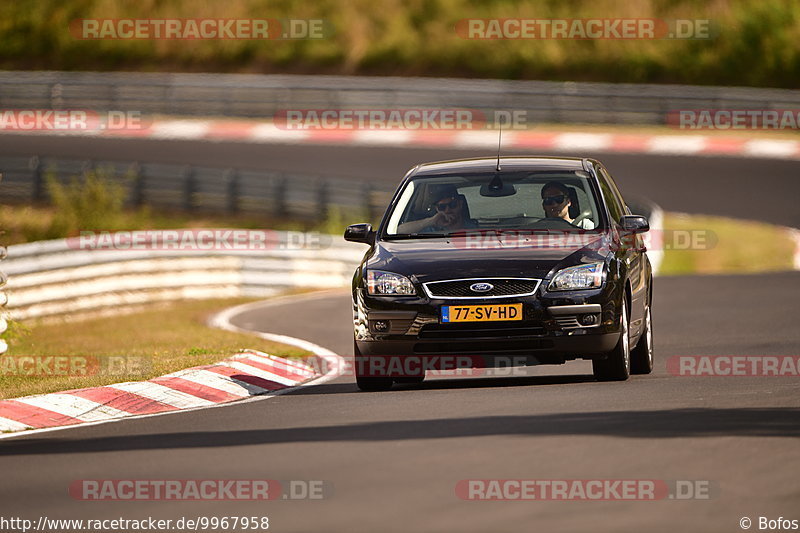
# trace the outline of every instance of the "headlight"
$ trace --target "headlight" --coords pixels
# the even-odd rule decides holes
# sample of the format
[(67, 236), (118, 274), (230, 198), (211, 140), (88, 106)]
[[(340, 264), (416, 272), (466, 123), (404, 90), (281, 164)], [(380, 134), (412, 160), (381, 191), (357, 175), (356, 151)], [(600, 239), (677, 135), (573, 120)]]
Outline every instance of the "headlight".
[(409, 279), (401, 275), (389, 272), (374, 270), (367, 270), (367, 284), (368, 294), (373, 295), (415, 295), (416, 291), (413, 285)]
[(574, 290), (598, 288), (602, 286), (605, 278), (605, 271), (603, 262), (580, 265), (563, 269), (556, 274), (548, 286), (548, 291), (557, 291)]

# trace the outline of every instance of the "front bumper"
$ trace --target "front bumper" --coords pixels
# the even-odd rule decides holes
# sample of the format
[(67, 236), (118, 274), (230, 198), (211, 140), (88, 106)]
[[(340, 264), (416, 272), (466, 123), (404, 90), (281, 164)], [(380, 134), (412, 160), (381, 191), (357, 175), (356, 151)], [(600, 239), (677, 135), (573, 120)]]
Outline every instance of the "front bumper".
[[(614, 348), (619, 338), (619, 308), (622, 292), (609, 282), (604, 288), (582, 291), (550, 293), (542, 290), (532, 296), (486, 300), (478, 298), (470, 301), (438, 299), (423, 297), (377, 297), (367, 295), (362, 288), (354, 292), (354, 326), (356, 345), (361, 355), (412, 356), (428, 357), (451, 355), (474, 356), (486, 366), (495, 366), (495, 359), (506, 365), (510, 355), (520, 364), (559, 364), (572, 359), (591, 359), (603, 356)], [(504, 322), (441, 323), (440, 310), (443, 305), (488, 304), (523, 303), (523, 320)], [(595, 323), (585, 324), (582, 317), (594, 315)]]

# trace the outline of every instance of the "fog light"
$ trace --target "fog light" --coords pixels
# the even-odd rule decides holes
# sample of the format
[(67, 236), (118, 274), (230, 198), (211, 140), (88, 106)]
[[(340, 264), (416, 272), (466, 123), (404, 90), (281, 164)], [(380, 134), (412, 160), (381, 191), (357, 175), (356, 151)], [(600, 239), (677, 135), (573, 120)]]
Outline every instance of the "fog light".
[(586, 314), (580, 317), (580, 323), (585, 326), (589, 326), (598, 324), (599, 320), (598, 315), (594, 314)]
[(385, 320), (376, 320), (372, 322), (373, 328), (375, 331), (381, 333), (388, 332), (390, 328), (390, 322)]

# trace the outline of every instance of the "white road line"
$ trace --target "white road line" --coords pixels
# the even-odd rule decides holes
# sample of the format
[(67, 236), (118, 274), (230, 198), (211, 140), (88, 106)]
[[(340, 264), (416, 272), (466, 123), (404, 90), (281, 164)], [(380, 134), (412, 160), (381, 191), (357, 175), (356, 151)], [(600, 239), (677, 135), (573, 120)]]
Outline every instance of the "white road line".
[(565, 134), (556, 135), (554, 139), (554, 148), (560, 150), (568, 151), (569, 150), (604, 150), (609, 149), (612, 145), (613, 137), (609, 134), (571, 133), (563, 133)]
[[(499, 135), (499, 130), (469, 130), (457, 132), (453, 139), (452, 146), (456, 147), (475, 148), (492, 148), (494, 152), (497, 150)], [(516, 141), (516, 137), (513, 132), (509, 132), (503, 131), (502, 138), (502, 145), (507, 147), (512, 145)]]
[(701, 152), (706, 147), (706, 137), (700, 136), (687, 136), (667, 135), (665, 136), (654, 136), (650, 138), (647, 144), (648, 147), (647, 152), (661, 154), (692, 154)]
[(253, 127), (248, 135), (247, 139), (254, 142), (277, 142), (292, 143), (306, 140), (311, 137), (311, 133), (307, 130), (280, 129), (271, 123), (263, 123)]
[(745, 143), (743, 153), (752, 156), (772, 158), (783, 158), (787, 157), (800, 156), (800, 143), (795, 141), (777, 140), (751, 140)]
[(287, 364), (267, 357), (249, 353), (242, 353), (233, 357), (234, 360), (241, 360), (245, 362), (250, 361), (272, 366), (278, 369), (301, 375), (308, 378), (316, 376), (315, 370), (310, 365), (303, 365)]
[(212, 123), (206, 121), (194, 120), (177, 120), (169, 121), (157, 122), (153, 124), (150, 138), (171, 139), (198, 139), (204, 137), (211, 129)]
[(294, 303), (320, 298), (320, 293), (312, 293), (307, 295), (287, 295), (266, 301), (247, 303), (224, 310), (210, 318), (209, 325), (225, 330), (240, 333), (253, 334), (263, 339), (294, 346), (317, 355), (325, 361), (323, 368), (328, 368), (327, 372), (319, 377), (300, 384), (299, 386), (311, 386), (329, 381), (339, 376), (346, 364), (345, 359), (326, 348), (302, 339), (283, 335), (244, 329), (232, 324), (231, 319), (235, 316), (256, 309), (277, 306), (287, 302)]
[(247, 397), (263, 393), (267, 390), (208, 370), (203, 369), (201, 370), (186, 370), (178, 372), (165, 376), (179, 378), (200, 385), (208, 387), (240, 397)]
[(175, 390), (162, 385), (150, 382), (128, 382), (118, 384), (108, 385), (108, 387), (138, 395), (148, 399), (153, 400), (181, 409), (204, 406), (214, 405), (214, 402)]
[(0, 417), (0, 431), (21, 431), (33, 427), (26, 424), (13, 420), (2, 417)]
[(284, 385), (289, 386), (297, 385), (297, 380), (290, 379), (268, 371), (263, 370), (239, 361), (222, 361), (219, 366), (223, 366), (244, 372), (246, 374), (254, 376)]
[(88, 422), (128, 416), (130, 413), (80, 397), (68, 394), (55, 393), (21, 398), (14, 398), (15, 401)]
[(414, 132), (410, 130), (357, 130), (354, 135), (354, 142), (358, 144), (371, 145), (389, 145), (387, 146), (406, 144), (413, 141), (414, 137)]

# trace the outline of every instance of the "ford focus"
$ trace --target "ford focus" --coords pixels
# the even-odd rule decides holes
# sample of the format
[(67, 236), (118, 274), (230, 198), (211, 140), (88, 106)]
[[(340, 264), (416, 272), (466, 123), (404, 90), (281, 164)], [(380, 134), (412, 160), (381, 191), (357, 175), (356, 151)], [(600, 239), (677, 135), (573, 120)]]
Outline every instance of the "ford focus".
[(576, 359), (590, 360), (597, 381), (625, 381), (631, 373), (647, 374), (653, 369), (652, 304), (652, 270), (641, 235), (650, 229), (646, 218), (631, 212), (609, 172), (598, 160), (576, 158), (499, 157), (420, 164), (406, 174), (377, 228), (365, 223), (348, 226), (344, 239), (370, 245), (353, 277), (352, 292), (356, 381), (361, 390), (388, 390), (395, 382), (421, 382), (428, 370), (463, 361), (476, 368), (564, 363)]

